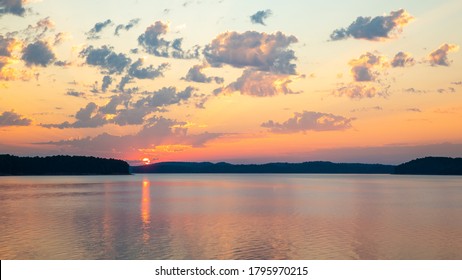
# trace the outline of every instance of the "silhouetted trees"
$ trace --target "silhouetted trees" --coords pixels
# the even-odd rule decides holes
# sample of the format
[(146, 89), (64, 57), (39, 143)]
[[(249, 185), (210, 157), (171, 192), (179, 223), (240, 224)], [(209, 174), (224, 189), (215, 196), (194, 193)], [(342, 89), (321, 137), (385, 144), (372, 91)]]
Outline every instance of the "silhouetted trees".
[(38, 157), (20, 157), (9, 155), (0, 155), (0, 175), (106, 175), (129, 174), (129, 165), (125, 161), (112, 159), (106, 159), (93, 157), (77, 156), (60, 156)]
[(342, 163), (336, 163), (319, 161), (318, 162), (288, 163), (248, 164), (211, 163), (209, 162), (196, 163), (180, 162), (165, 162), (142, 166), (135, 166), (130, 168), (133, 173), (322, 173), (339, 174), (343, 173), (356, 174), (391, 174), (394, 170), (394, 166), (390, 165), (374, 164)]
[(426, 157), (413, 160), (399, 165), (395, 167), (395, 174), (404, 174), (427, 175), (462, 175), (462, 158), (435, 157)]

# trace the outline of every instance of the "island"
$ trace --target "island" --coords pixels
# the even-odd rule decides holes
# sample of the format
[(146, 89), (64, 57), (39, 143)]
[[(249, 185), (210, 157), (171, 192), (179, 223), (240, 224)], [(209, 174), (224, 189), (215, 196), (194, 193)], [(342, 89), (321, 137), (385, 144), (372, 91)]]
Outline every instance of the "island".
[(82, 156), (63, 156), (65, 155), (42, 157), (21, 157), (10, 155), (0, 155), (0, 176), (13, 175), (11, 176), (32, 175), (129, 175), (130, 173), (129, 166), (127, 162), (121, 160), (92, 157)]
[(438, 157), (426, 157), (413, 160), (399, 165), (395, 167), (395, 174), (422, 175), (462, 175), (462, 158)]

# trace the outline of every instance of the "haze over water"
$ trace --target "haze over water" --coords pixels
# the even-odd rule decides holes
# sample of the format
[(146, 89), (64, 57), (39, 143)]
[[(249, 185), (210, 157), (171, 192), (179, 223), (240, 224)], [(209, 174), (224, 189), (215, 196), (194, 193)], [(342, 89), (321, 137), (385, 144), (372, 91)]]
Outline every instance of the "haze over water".
[(168, 175), (149, 174), (129, 176), (0, 177), (0, 259), (462, 259), (462, 177), (440, 176), (346, 175), (219, 175)]

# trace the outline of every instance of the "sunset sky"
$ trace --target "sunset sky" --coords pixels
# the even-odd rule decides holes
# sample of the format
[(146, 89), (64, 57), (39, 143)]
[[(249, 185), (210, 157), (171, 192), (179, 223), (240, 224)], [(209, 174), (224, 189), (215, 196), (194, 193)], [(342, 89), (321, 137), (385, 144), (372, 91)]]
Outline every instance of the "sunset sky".
[(124, 1), (0, 0), (0, 154), (36, 156), (64, 154), (108, 157), (126, 160), (132, 164), (141, 164), (144, 157), (152, 161), (224, 161), (236, 163), (291, 162), (326, 160), (337, 162), (397, 163), (425, 156), (462, 156), (462, 22), (462, 0), (384, 1), (254, 1), (228, 0), (164, 1), (130, 0)]

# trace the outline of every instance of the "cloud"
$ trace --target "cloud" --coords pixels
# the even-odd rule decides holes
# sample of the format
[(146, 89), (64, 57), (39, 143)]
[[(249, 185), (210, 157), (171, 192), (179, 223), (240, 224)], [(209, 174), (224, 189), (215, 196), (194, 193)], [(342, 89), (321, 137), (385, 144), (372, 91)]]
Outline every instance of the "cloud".
[(182, 38), (177, 38), (172, 41), (168, 41), (162, 37), (166, 35), (169, 29), (168, 25), (163, 23), (160, 21), (156, 21), (153, 25), (149, 26), (145, 31), (145, 32), (138, 37), (138, 44), (143, 47), (146, 52), (153, 55), (161, 57), (171, 57), (180, 59), (184, 59), (197, 58), (199, 55), (199, 48), (200, 47), (196, 46), (191, 50), (186, 51), (182, 49)]
[(422, 90), (411, 87), (411, 88), (404, 89), (405, 92), (410, 93), (425, 93), (429, 92), (426, 90)]
[(27, 3), (27, 0), (1, 0), (0, 3), (0, 16), (4, 15), (5, 14), (10, 14), (19, 16), (23, 16), (25, 14), (26, 10), (23, 5)]
[(93, 102), (89, 102), (85, 108), (81, 108), (75, 115), (76, 121), (72, 123), (66, 121), (60, 124), (41, 124), (41, 126), (48, 128), (57, 128), (61, 129), (68, 128), (93, 128), (102, 126), (108, 123), (102, 114), (98, 110), (98, 106)]
[(112, 123), (120, 126), (131, 125), (137, 125), (144, 124), (148, 116), (152, 113), (162, 111), (169, 106), (186, 102), (192, 97), (195, 90), (193, 87), (186, 87), (183, 91), (179, 91), (174, 87), (165, 87), (153, 92), (145, 92), (141, 93), (142, 97), (137, 99), (134, 95), (125, 94), (115, 95), (111, 97), (110, 101), (103, 106), (99, 106), (93, 102), (88, 103), (86, 107), (82, 108), (76, 113), (74, 122), (65, 122), (57, 124), (41, 124), (41, 126), (48, 128), (57, 128), (61, 129), (70, 128), (91, 128), (103, 126)]
[(378, 96), (388, 96), (388, 87), (380, 89), (373, 85), (367, 84), (362, 84), (350, 83), (350, 84), (342, 86), (333, 91), (333, 94), (340, 97), (345, 96), (353, 99), (372, 98)]
[(86, 33), (87, 37), (87, 39), (92, 40), (100, 39), (100, 33), (107, 27), (113, 24), (111, 20), (109, 19), (105, 20), (107, 21), (96, 23), (92, 29)]
[(456, 92), (455, 88), (451, 87), (446, 88), (448, 89), (441, 88), (437, 89), (437, 92), (440, 93), (454, 93)]
[(394, 57), (391, 63), (391, 66), (394, 67), (403, 67), (412, 66), (416, 63), (414, 58), (411, 55), (411, 54), (404, 52), (398, 52)]
[(224, 79), (220, 77), (208, 77), (201, 71), (207, 67), (206, 65), (195, 65), (191, 67), (186, 75), (183, 79), (187, 81), (201, 83), (210, 83), (214, 81), (218, 84), (224, 83)]
[(8, 81), (11, 80), (15, 80), (23, 76), (25, 79), (24, 75), (22, 75), (15, 68), (8, 67), (16, 61), (15, 52), (17, 52), (20, 47), (21, 49), (21, 42), (13, 38), (5, 37), (2, 35), (0, 35), (0, 80)]
[(23, 50), (21, 59), (25, 61), (26, 65), (30, 67), (34, 65), (45, 67), (51, 64), (56, 58), (56, 57), (48, 43), (43, 41), (37, 41), (27, 45)]
[(85, 58), (87, 64), (98, 67), (102, 69), (104, 74), (112, 74), (116, 73), (118, 74), (122, 73), (131, 62), (130, 58), (124, 54), (120, 53), (118, 54), (113, 51), (113, 48), (105, 45), (104, 44), (101, 48), (97, 48), (90, 46), (84, 49), (80, 52), (80, 56)]
[(343, 130), (351, 128), (351, 123), (355, 118), (346, 118), (341, 116), (337, 116), (332, 114), (308, 111), (303, 111), (302, 113), (294, 112), (294, 116), (283, 123), (278, 123), (271, 120), (261, 125), (263, 127), (268, 128), (271, 132), (276, 133), (294, 133), (308, 131), (320, 131)]
[(385, 57), (368, 52), (365, 54), (361, 55), (358, 59), (354, 59), (349, 62), (349, 65), (353, 67), (350, 70), (353, 77), (355, 81), (360, 82), (371, 81), (375, 81), (379, 74), (379, 70), (381, 70), (388, 66), (388, 64)]
[(109, 86), (112, 84), (113, 80), (111, 76), (106, 75), (103, 77), (101, 89), (104, 92), (106, 92)]
[(64, 32), (60, 32), (56, 34), (55, 33), (55, 37), (53, 43), (54, 46), (58, 45), (65, 41), (70, 39), (72, 37), (70, 33)]
[(164, 63), (159, 66), (155, 69), (153, 65), (151, 65), (148, 67), (144, 68), (140, 67), (143, 65), (143, 59), (139, 59), (131, 65), (128, 70), (128, 74), (132, 77), (139, 79), (155, 79), (155, 78), (160, 76), (162, 77), (165, 70), (168, 69), (169, 65), (168, 63)]
[(18, 114), (13, 111), (6, 111), (0, 114), (0, 127), (15, 126), (29, 126), (32, 122), (32, 120), (22, 116)]
[(121, 24), (117, 25), (116, 29), (115, 30), (114, 35), (118, 36), (120, 35), (120, 31), (123, 30), (128, 31), (137, 25), (140, 21), (139, 17), (134, 19), (130, 20), (128, 24), (124, 25), (125, 24)]
[(432, 66), (439, 66), (437, 65), (444, 66), (450, 66), (451, 62), (453, 62), (448, 59), (448, 53), (451, 52), (457, 52), (459, 48), (459, 46), (458, 45), (445, 43), (446, 44), (443, 44), (437, 49), (430, 53), (428, 57), (428, 60)]
[(296, 66), (292, 61), (296, 59), (294, 51), (288, 48), (291, 44), (299, 42), (295, 36), (287, 36), (280, 32), (272, 34), (262, 33), (252, 31), (248, 31), (243, 33), (232, 32), (228, 32), (220, 34), (209, 44), (205, 48), (203, 53), (208, 63), (213, 67), (220, 67), (226, 64), (237, 68), (248, 67), (253, 67), (261, 71), (268, 71), (280, 74), (296, 74)]
[(334, 41), (345, 39), (352, 37), (356, 39), (363, 39), (376, 41), (390, 39), (393, 34), (401, 33), (404, 26), (414, 19), (408, 12), (403, 9), (390, 12), (390, 15), (382, 16), (377, 16), (373, 18), (369, 17), (359, 17), (346, 28), (335, 29), (329, 38)]
[(381, 111), (384, 109), (380, 106), (374, 106), (372, 107), (364, 107), (351, 110), (350, 112), (354, 113), (356, 112), (360, 112), (377, 111)]
[(146, 125), (137, 133), (133, 135), (116, 136), (104, 133), (92, 138), (91, 137), (42, 143), (37, 144), (53, 145), (70, 149), (82, 153), (89, 153), (101, 155), (106, 155), (123, 154), (126, 158), (141, 150), (146, 153), (148, 148), (155, 150), (156, 146), (167, 145), (188, 145), (194, 147), (201, 147), (211, 140), (224, 136), (220, 133), (211, 133), (189, 134), (188, 129), (184, 127), (185, 123), (161, 117), (153, 117), (148, 125)]
[(68, 90), (66, 93), (66, 95), (76, 97), (85, 97), (85, 93), (83, 92), (81, 92), (73, 90)]
[(250, 19), (253, 24), (257, 24), (266, 25), (264, 21), (265, 20), (272, 15), (272, 11), (268, 9), (266, 10), (261, 10), (250, 16)]
[(244, 95), (248, 95), (258, 97), (267, 97), (282, 94), (297, 94), (288, 87), (292, 80), (291, 76), (289, 75), (276, 74), (268, 72), (258, 71), (251, 69), (246, 69), (241, 76), (234, 82), (223, 88), (216, 89), (214, 94), (221, 94), (219, 93), (228, 94), (237, 91)]
[(177, 91), (176, 87), (165, 87), (157, 91), (151, 93), (146, 91), (144, 94), (149, 95), (137, 101), (133, 106), (137, 108), (148, 107), (152, 109), (158, 109), (158, 108), (180, 103), (189, 99), (192, 95), (195, 89), (191, 87), (184, 88), (186, 89), (182, 91)]
[(413, 112), (419, 112), (417, 113), (423, 112), (418, 108), (407, 108), (406, 111)]

